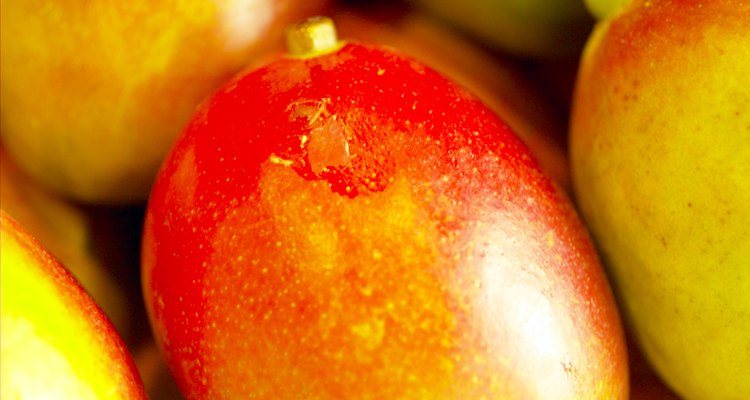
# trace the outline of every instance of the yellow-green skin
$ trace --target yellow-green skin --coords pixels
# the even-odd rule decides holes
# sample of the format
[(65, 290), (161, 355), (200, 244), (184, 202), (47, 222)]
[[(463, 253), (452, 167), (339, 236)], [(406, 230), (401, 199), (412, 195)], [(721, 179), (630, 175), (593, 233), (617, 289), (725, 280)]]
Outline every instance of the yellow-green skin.
[(579, 207), (601, 250), (624, 314), (647, 358), (671, 388), (686, 399), (750, 399), (750, 1), (634, 0), (597, 26), (585, 50), (578, 79), (571, 120), (570, 146), (574, 189)]
[(9, 400), (40, 399), (73, 399), (88, 400), (109, 399), (138, 400), (146, 398), (139, 375), (123, 341), (100, 309), (67, 270), (42, 248), (40, 244), (4, 212), (0, 210), (0, 272), (1, 293), (0, 369), (1, 373), (0, 398)]
[(586, 10), (583, 0), (410, 0), (414, 3), (487, 44), (491, 45), (513, 54), (527, 57), (548, 58), (577, 55), (582, 47), (591, 28), (591, 19)]
[(621, 9), (625, 5), (630, 1), (628, 0), (584, 0), (585, 5), (589, 12), (598, 19), (602, 19), (606, 18), (609, 14)]

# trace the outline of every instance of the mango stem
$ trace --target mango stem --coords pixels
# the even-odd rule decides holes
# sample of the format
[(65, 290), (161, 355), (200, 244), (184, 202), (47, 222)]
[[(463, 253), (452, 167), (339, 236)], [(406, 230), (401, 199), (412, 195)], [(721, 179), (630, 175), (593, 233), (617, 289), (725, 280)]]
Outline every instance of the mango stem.
[(290, 56), (300, 58), (309, 58), (333, 52), (337, 50), (343, 45), (338, 39), (337, 32), (333, 22), (330, 18), (321, 16), (316, 16), (309, 18), (290, 27), (286, 33), (286, 40), (288, 52)]

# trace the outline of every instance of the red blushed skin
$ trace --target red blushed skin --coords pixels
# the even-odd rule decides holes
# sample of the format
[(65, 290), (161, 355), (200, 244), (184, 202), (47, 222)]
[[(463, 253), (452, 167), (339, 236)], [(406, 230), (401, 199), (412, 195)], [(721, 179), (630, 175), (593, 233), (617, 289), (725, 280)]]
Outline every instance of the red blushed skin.
[[(672, 56), (675, 44), (689, 47), (700, 41), (706, 26), (722, 20), (723, 29), (746, 33), (747, 27), (742, 19), (734, 17), (741, 13), (747, 13), (748, 8), (747, 3), (741, 1), (734, 3), (719, 1), (687, 0), (664, 0), (660, 1), (634, 0), (624, 6), (623, 12), (615, 18), (611, 19), (607, 34), (600, 39), (606, 42), (597, 45), (598, 50), (606, 52), (599, 56), (606, 67), (601, 69), (600, 78), (606, 82), (614, 80), (632, 81), (632, 85), (637, 87), (639, 83), (638, 75), (648, 72), (647, 65), (656, 63), (661, 68), (681, 70), (681, 61)], [(622, 90), (624, 97), (627, 90)], [(677, 25), (681, 29), (673, 29)], [(625, 79), (630, 75), (633, 79)], [(658, 36), (653, 35), (658, 31)]]
[(310, 59), (281, 58), (270, 65), (237, 78), (204, 104), (161, 168), (150, 199), (143, 238), (143, 285), (153, 328), (182, 391), (190, 398), (431, 398), (628, 398), (627, 356), (619, 318), (608, 284), (586, 232), (566, 197), (541, 171), (525, 146), (485, 106), (428, 68), (381, 48), (348, 43), (338, 51)]

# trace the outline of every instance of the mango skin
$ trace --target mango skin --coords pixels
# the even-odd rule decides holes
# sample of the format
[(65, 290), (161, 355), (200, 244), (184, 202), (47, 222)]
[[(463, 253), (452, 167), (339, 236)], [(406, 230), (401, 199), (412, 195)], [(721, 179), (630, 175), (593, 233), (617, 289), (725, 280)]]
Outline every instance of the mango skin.
[(750, 70), (750, 2), (673, 0), (669, 1), (633, 1), (597, 26), (583, 54), (572, 111), (570, 145), (573, 183), (578, 205), (600, 248), (628, 324), (655, 369), (680, 396), (687, 399), (750, 399), (750, 278)]
[(23, 170), (46, 187), (81, 202), (100, 204), (131, 204), (144, 202), (162, 158), (201, 100), (253, 60), (280, 49), (285, 25), (323, 9), (326, 1), (266, 0), (140, 0), (124, 2), (110, 0), (29, 2), (9, 0), (0, 3), (0, 117), (0, 133), (7, 152)]
[(0, 209), (0, 266), (2, 331), (0, 337), (2, 387), (0, 397), (7, 399), (63, 398), (68, 399), (146, 399), (141, 379), (126, 345), (107, 317), (79, 283), (62, 264), (43, 248), (41, 244), (4, 211)]
[[(21, 225), (70, 271), (103, 310), (121, 334), (127, 339), (132, 327), (129, 320), (130, 307), (122, 282), (118, 282), (113, 265), (107, 262), (99, 253), (101, 249), (90, 211), (47, 191), (23, 172), (7, 155), (4, 149), (0, 147), (0, 202), (3, 210)], [(125, 265), (121, 268), (127, 268), (131, 265)], [(113, 226), (113, 230), (119, 229)]]
[(565, 195), (545, 176), (529, 150), (489, 108), (431, 68), (386, 48), (350, 42), (336, 51), (310, 58), (280, 58), (233, 81), (206, 102), (165, 160), (152, 192), (144, 224), (142, 248), (143, 294), (153, 330), (178, 384), (188, 398), (325, 399), (628, 399), (627, 362), (619, 315), (592, 243)]
[(417, 7), (425, 10), (436, 17), (486, 45), (520, 57), (542, 59), (576, 56), (580, 51), (592, 26), (592, 20), (582, 0), (466, 0), (462, 1), (448, 0), (410, 0)]

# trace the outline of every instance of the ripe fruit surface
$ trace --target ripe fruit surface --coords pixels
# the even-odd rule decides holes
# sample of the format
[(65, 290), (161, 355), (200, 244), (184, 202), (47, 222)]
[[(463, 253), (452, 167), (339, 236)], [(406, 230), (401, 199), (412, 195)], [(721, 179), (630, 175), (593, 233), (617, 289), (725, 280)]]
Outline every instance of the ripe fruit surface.
[(390, 46), (432, 68), (466, 89), (479, 99), (501, 118), (528, 146), (537, 158), (545, 172), (567, 191), (571, 191), (571, 186), (565, 141), (567, 129), (563, 116), (557, 110), (546, 91), (539, 90), (521, 67), (510, 58), (491, 51), (432, 18), (425, 13), (412, 9), (404, 11), (399, 8), (388, 8), (381, 4), (368, 7), (339, 7), (334, 16), (337, 27), (343, 37)]
[(120, 337), (104, 314), (68, 271), (45, 251), (37, 241), (30, 236), (4, 212), (0, 211), (1, 279), (2, 335), (1, 339), (2, 375), (1, 398), (7, 399), (67, 398), (72, 399), (146, 399), (141, 382), (132, 360)]
[(96, 245), (95, 234), (85, 210), (47, 191), (22, 171), (7, 155), (4, 149), (0, 147), (0, 202), (3, 210), (15, 220), (47, 250), (65, 266), (104, 311), (121, 334), (126, 336), (130, 328), (127, 299), (121, 283), (117, 282), (108, 264), (104, 263), (97, 253), (100, 249)]
[(133, 203), (145, 200), (161, 160), (194, 111), (197, 104), (251, 60), (281, 45), (283, 28), (288, 24), (320, 10), (326, 0), (299, 1), (291, 0), (97, 0), (83, 2), (72, 0), (33, 2), (21, 0), (5, 0), (0, 3), (0, 24), (3, 30), (0, 40), (0, 128), (3, 143), (11, 156), (25, 171), (48, 187), (80, 201), (96, 203)]
[(142, 262), (144, 294), (152, 325), (178, 383), (188, 398), (402, 398), (406, 399), (499, 398), (545, 398), (576, 399), (627, 398), (628, 386), (626, 355), (617, 309), (587, 234), (565, 196), (542, 172), (526, 147), (487, 107), (424, 65), (380, 47), (349, 43), (316, 57), (285, 56), (228, 84), (203, 105), (164, 163), (150, 198), (144, 229)]
[(685, 399), (750, 399), (750, 198), (750, 6), (748, 2), (674, 0), (670, 1), (632, 1), (598, 26), (583, 57), (573, 108), (570, 145), (575, 192), (583, 215), (601, 249), (626, 316), (648, 360), (669, 385)]
[(591, 28), (591, 19), (587, 12), (583, 0), (410, 0), (417, 6), (429, 11), (444, 21), (469, 34), (479, 41), (518, 56), (541, 58), (551, 58), (575, 55), (582, 47)]

